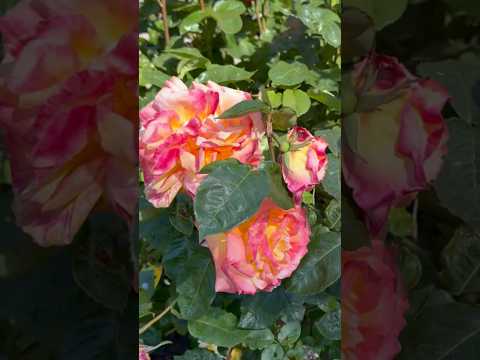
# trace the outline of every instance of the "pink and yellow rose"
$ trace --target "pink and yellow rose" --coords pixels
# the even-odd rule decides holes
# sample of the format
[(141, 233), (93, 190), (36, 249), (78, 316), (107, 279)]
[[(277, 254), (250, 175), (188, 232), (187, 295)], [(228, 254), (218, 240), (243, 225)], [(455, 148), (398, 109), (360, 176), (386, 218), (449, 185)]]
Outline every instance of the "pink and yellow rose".
[(320, 137), (313, 136), (307, 129), (300, 127), (294, 127), (287, 133), (287, 140), (289, 144), (289, 150), (281, 156), (282, 173), (289, 190), (293, 193), (297, 203), (301, 201), (301, 197), (304, 191), (309, 191), (319, 184), (324, 177), (328, 161), (326, 151), (328, 144)]
[[(11, 70), (0, 77), (0, 91), (9, 95), (0, 100), (0, 120), (6, 135), (6, 143), (11, 164), (12, 182), (15, 198), (14, 208), (17, 222), (40, 246), (69, 244), (90, 212), (97, 207), (112, 209), (129, 221), (134, 217), (136, 196), (137, 151), (136, 136), (138, 109), (137, 101), (138, 57), (135, 13), (137, 2), (130, 0), (98, 2), (91, 0), (73, 3), (65, 0), (43, 1), (21, 1), (0, 20), (0, 27), (7, 51), (3, 65)], [(105, 22), (111, 24), (106, 29)]]
[(281, 283), (282, 279), (288, 278), (298, 266), (301, 260), (307, 252), (310, 232), (304, 209), (297, 207), (287, 210), (280, 208), (270, 199), (266, 197), (257, 213), (240, 225), (224, 233), (207, 236), (206, 243), (213, 256), (216, 272), (216, 279), (215, 288), (217, 292), (222, 292), (242, 294), (253, 294), (259, 291), (271, 291)]
[(262, 158), (260, 142), (263, 131), (263, 124), (260, 113), (251, 113), (241, 117), (229, 119), (217, 119), (216, 117), (234, 105), (242, 101), (251, 99), (251, 95), (245, 92), (221, 86), (211, 82), (206, 85), (194, 83), (190, 89), (176, 77), (168, 80), (152, 102), (140, 111), (141, 124), (139, 149), (140, 161), (143, 173), (147, 198), (156, 207), (168, 207), (178, 192), (183, 190), (193, 197), (199, 185), (206, 175), (198, 173), (204, 166), (218, 160), (234, 158), (245, 164), (257, 166)]
[(448, 98), (447, 91), (436, 82), (415, 77), (401, 64), (394, 58), (382, 55), (372, 54), (356, 66), (353, 75), (353, 80), (358, 99), (356, 112), (344, 119), (342, 166), (344, 179), (347, 185), (352, 188), (355, 201), (364, 212), (369, 230), (374, 236), (383, 230), (391, 207), (405, 206), (438, 175), (446, 150), (447, 128), (441, 113)]
[(342, 273), (341, 288), (342, 310), (342, 360), (393, 360), (401, 349), (398, 337), (405, 325), (404, 315), (409, 306), (407, 297), (397, 265), (394, 250), (385, 246), (382, 241), (374, 240), (371, 247), (363, 247), (354, 251), (342, 251)]

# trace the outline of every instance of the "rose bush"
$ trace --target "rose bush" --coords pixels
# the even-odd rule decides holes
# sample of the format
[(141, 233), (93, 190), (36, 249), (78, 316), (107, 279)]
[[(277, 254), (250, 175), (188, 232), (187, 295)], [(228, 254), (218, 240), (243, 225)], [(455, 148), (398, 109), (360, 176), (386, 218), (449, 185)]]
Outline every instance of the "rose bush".
[(187, 359), (194, 356), (244, 358), (273, 358), (298, 359), (340, 356), (340, 322), (338, 284), (340, 266), (339, 89), (340, 4), (304, 1), (289, 5), (281, 1), (247, 2), (232, 0), (191, 3), (186, 8), (170, 2), (141, 1), (140, 68), (140, 181), (144, 195), (140, 204), (140, 340), (150, 351), (151, 358)]

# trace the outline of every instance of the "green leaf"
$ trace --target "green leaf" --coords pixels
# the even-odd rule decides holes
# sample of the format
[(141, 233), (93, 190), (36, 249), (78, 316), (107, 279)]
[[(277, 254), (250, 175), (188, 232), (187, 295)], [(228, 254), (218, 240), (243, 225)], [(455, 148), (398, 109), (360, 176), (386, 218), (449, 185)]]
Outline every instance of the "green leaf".
[(239, 117), (255, 112), (265, 112), (269, 110), (268, 105), (260, 100), (255, 99), (253, 100), (246, 100), (236, 104), (221, 114), (216, 118), (223, 119), (234, 118)]
[(272, 123), (273, 129), (277, 130), (286, 131), (288, 130), (297, 124), (297, 117), (296, 112), (292, 109), (285, 107), (280, 108), (280, 109), (272, 111), (271, 116), (272, 114)]
[(417, 69), (420, 75), (429, 77), (441, 83), (446, 87), (451, 98), (451, 103), (461, 119), (470, 124), (480, 121), (480, 103), (475, 97), (475, 89), (480, 85), (480, 69), (478, 66), (478, 62), (461, 60), (449, 60), (441, 62), (420, 64)]
[(447, 124), (449, 129), (450, 139), (448, 143), (448, 152), (439, 175), (434, 185), (441, 203), (455, 215), (462, 219), (468, 224), (480, 232), (480, 176), (477, 175), (480, 173), (480, 127), (472, 127), (458, 119), (448, 119)]
[(198, 349), (188, 350), (182, 355), (180, 356), (174, 356), (174, 360), (222, 360), (219, 356), (212, 352), (205, 349), (201, 349), (197, 348)]
[(364, 222), (357, 215), (354, 210), (353, 206), (346, 196), (341, 198), (342, 212), (342, 249), (351, 251), (359, 248), (363, 246), (370, 246), (370, 237)]
[(251, 217), (258, 209), (262, 201), (270, 192), (268, 178), (263, 170), (255, 170), (250, 167), (239, 162), (234, 163), (230, 161), (219, 164), (208, 176), (201, 184), (196, 195), (194, 205), (195, 216), (199, 227), (200, 239), (203, 239), (207, 235), (219, 233), (227, 231)]
[(215, 19), (220, 29), (227, 34), (234, 34), (240, 31), (242, 28), (243, 23), (240, 15), (244, 13), (246, 9), (242, 2), (234, 0), (222, 0), (215, 3), (212, 15)]
[(310, 239), (309, 251), (302, 261), (299, 267), (294, 273), (287, 283), (287, 289), (289, 292), (303, 295), (312, 295), (321, 292), (334, 283), (340, 276), (340, 234), (335, 232), (328, 232), (318, 234)]
[(266, 96), (269, 103), (272, 108), (277, 108), (281, 106), (282, 102), (282, 93), (276, 92), (273, 90), (267, 90), (266, 92)]
[(379, 30), (388, 25), (394, 22), (400, 18), (406, 9), (408, 4), (408, 0), (394, 0), (390, 1), (378, 0), (343, 0), (343, 7), (356, 7), (363, 11), (373, 19), (376, 29)]
[(248, 332), (243, 342), (247, 347), (253, 350), (262, 349), (274, 343), (275, 339), (273, 333), (268, 329), (262, 329), (260, 330), (252, 330)]
[(273, 86), (284, 86), (288, 87), (292, 86), (297, 85), (304, 81), (308, 68), (305, 64), (297, 62), (289, 63), (283, 61), (279, 61), (272, 66), (269, 71), (268, 74)]
[(178, 304), (181, 311), (181, 314), (184, 319), (191, 319), (200, 317), (209, 307), (215, 297), (215, 272), (212, 260), (209, 251), (204, 248), (198, 248), (188, 260), (184, 269), (183, 275), (179, 277), (177, 282)]
[(288, 322), (281, 328), (279, 333), (277, 337), (281, 344), (286, 346), (290, 346), (294, 345), (297, 340), (299, 339), (301, 332), (301, 323), (297, 321), (291, 321), (293, 322)]
[(321, 90), (316, 88), (314, 89), (309, 89), (308, 91), (308, 95), (313, 99), (325, 105), (333, 111), (340, 113), (341, 111), (341, 99), (327, 90)]
[(321, 183), (324, 190), (333, 197), (339, 201), (341, 197), (341, 179), (340, 181), (341, 168), (340, 159), (332, 154), (328, 154), (328, 162), (325, 177)]
[(190, 334), (201, 341), (223, 347), (232, 347), (243, 342), (248, 335), (248, 330), (241, 330), (236, 328), (237, 320), (234, 315), (219, 308), (210, 308), (206, 314), (200, 318), (188, 321), (188, 329)]
[(268, 174), (269, 186), (270, 192), (268, 196), (279, 206), (283, 209), (287, 210), (293, 207), (293, 203), (292, 199), (290, 195), (284, 184), (280, 166), (272, 161), (267, 161), (262, 164), (262, 169), (265, 169), (267, 176)]
[(187, 32), (200, 32), (200, 28), (199, 25), (202, 20), (208, 16), (209, 16), (209, 12), (207, 11), (203, 11), (199, 10), (191, 13), (182, 20), (179, 26), (180, 33), (183, 34)]
[(388, 223), (389, 227), (389, 231), (394, 235), (400, 237), (404, 237), (412, 235), (413, 223), (413, 219), (411, 214), (404, 208), (393, 208), (390, 210)]
[(336, 309), (335, 311), (329, 312), (323, 315), (319, 320), (314, 323), (314, 326), (319, 332), (322, 336), (330, 340), (341, 340), (341, 320), (340, 309)]
[(261, 357), (261, 360), (284, 360), (284, 357), (285, 353), (282, 347), (278, 344), (274, 344), (263, 350)]
[(339, 24), (341, 22), (340, 18), (336, 13), (329, 9), (308, 5), (303, 5), (298, 7), (298, 16), (307, 27), (315, 34), (321, 34), (327, 43), (336, 48), (340, 47), (341, 41), (341, 32)]
[(241, 308), (241, 315), (239, 323), (239, 327), (247, 329), (261, 329), (270, 327), (284, 314), (288, 315), (290, 321), (301, 321), (305, 310), (303, 304), (292, 294), (287, 293), (283, 287), (279, 287), (271, 292), (259, 292), (252, 296), (246, 297), (242, 299)]
[(284, 106), (290, 108), (294, 110), (298, 116), (305, 114), (310, 108), (311, 103), (310, 98), (306, 93), (301, 90), (295, 89), (296, 90), (288, 89), (283, 93), (282, 102)]
[(139, 75), (139, 85), (142, 86), (146, 86), (153, 85), (159, 87), (163, 87), (164, 82), (170, 78), (170, 76), (158, 70), (151, 68), (140, 68)]
[(456, 231), (449, 243), (444, 249), (442, 253), (442, 257), (445, 267), (443, 274), (448, 283), (448, 286), (454, 295), (460, 295), (465, 292), (472, 293), (476, 293), (480, 292), (480, 236), (475, 233), (465, 226), (461, 226)]
[(241, 81), (248, 80), (252, 77), (255, 71), (251, 72), (245, 70), (239, 67), (232, 65), (225, 65), (209, 64), (206, 71), (205, 75), (207, 79), (219, 83), (228, 83)]
[(327, 224), (331, 229), (335, 229), (336, 231), (340, 231), (341, 210), (341, 206), (340, 201), (336, 200), (337, 199), (332, 199), (329, 203), (325, 209), (325, 216)]
[(480, 307), (460, 303), (450, 302), (426, 307), (413, 319), (409, 321), (407, 326), (403, 331), (401, 337), (402, 351), (398, 357), (399, 360), (421, 359), (424, 360), (452, 360), (456, 359), (469, 360), (477, 360), (480, 347)]

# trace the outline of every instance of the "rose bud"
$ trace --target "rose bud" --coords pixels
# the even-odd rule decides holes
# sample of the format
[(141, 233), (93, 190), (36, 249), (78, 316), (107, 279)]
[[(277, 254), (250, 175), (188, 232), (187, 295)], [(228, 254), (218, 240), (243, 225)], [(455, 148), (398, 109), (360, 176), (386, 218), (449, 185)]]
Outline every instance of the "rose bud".
[(216, 279), (215, 288), (217, 292), (222, 292), (242, 294), (253, 294), (259, 291), (271, 291), (281, 283), (282, 279), (288, 278), (298, 266), (303, 256), (307, 253), (310, 231), (304, 209), (297, 207), (286, 210), (279, 207), (270, 199), (266, 197), (257, 213), (248, 220), (234, 228), (224, 233), (207, 236), (206, 243), (213, 256), (216, 272)]
[(314, 136), (307, 130), (301, 127), (294, 127), (288, 132), (287, 139), (290, 145), (288, 151), (282, 154), (281, 159), (281, 164), (283, 177), (289, 189), (294, 195), (296, 203), (300, 201), (303, 192), (312, 190), (324, 178), (328, 160), (326, 153), (328, 144), (322, 138)]
[(441, 113), (442, 109), (448, 98), (446, 90), (434, 81), (416, 78), (394, 58), (377, 54), (373, 54), (355, 67), (352, 78), (358, 97), (358, 101), (355, 112), (343, 120), (343, 137), (342, 166), (344, 179), (347, 185), (352, 188), (355, 201), (364, 212), (369, 230), (372, 235), (380, 234), (387, 220), (390, 208), (406, 206), (415, 197), (417, 192), (426, 188), (439, 172), (442, 162), (442, 158), (446, 152), (447, 128)]
[(394, 359), (401, 349), (398, 337), (405, 325), (404, 315), (409, 306), (407, 297), (395, 259), (394, 249), (386, 247), (381, 241), (374, 240), (371, 247), (363, 247), (354, 251), (342, 251), (342, 279), (341, 283), (342, 313), (342, 359), (349, 360), (359, 360)]
[(221, 86), (211, 82), (206, 85), (195, 83), (189, 89), (178, 77), (168, 80), (152, 102), (140, 111), (141, 129), (140, 127), (139, 155), (145, 183), (145, 192), (148, 199), (155, 207), (168, 207), (178, 192), (183, 190), (193, 197), (200, 183), (206, 175), (199, 172), (206, 165), (218, 160), (234, 158), (245, 164), (258, 166), (262, 157), (260, 140), (264, 130), (260, 113), (251, 113), (237, 118), (217, 119), (216, 117), (239, 102), (251, 99), (251, 94)]

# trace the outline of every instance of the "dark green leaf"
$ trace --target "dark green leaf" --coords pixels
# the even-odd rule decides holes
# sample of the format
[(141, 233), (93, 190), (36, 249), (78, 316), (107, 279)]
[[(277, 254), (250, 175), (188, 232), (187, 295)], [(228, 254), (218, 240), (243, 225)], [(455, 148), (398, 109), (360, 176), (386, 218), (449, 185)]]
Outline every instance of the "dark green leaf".
[(330, 340), (341, 340), (341, 320), (340, 309), (336, 310), (325, 314), (317, 321), (316, 321), (314, 325), (321, 335)]
[(212, 302), (215, 296), (215, 272), (209, 251), (204, 248), (197, 248), (186, 264), (182, 276), (178, 278), (177, 285), (177, 291), (179, 295), (178, 302), (181, 312), (183, 318), (188, 319), (196, 318), (202, 315), (208, 308)]
[(207, 235), (224, 232), (241, 223), (256, 213), (263, 199), (270, 193), (269, 185), (269, 181), (264, 171), (260, 170), (255, 170), (250, 167), (239, 162), (233, 163), (229, 161), (217, 166), (200, 185), (195, 198), (194, 207), (197, 222), (199, 227), (200, 239), (203, 239)]
[(232, 347), (241, 343), (244, 341), (248, 334), (248, 330), (241, 330), (236, 328), (237, 322), (236, 316), (219, 308), (210, 308), (206, 314), (200, 318), (188, 321), (188, 328), (191, 335), (204, 342), (211, 344), (216, 344), (217, 346)]
[(228, 83), (248, 80), (254, 75), (255, 71), (251, 72), (247, 71), (242, 68), (231, 65), (225, 65), (209, 64), (205, 73), (206, 79), (219, 83)]
[(338, 279), (340, 275), (340, 234), (335, 232), (328, 232), (318, 234), (310, 240), (309, 251), (302, 261), (299, 267), (294, 273), (287, 283), (287, 290), (290, 292), (303, 295), (309, 295), (318, 293), (324, 290)]
[(447, 60), (447, 61), (432, 63), (423, 63), (418, 66), (418, 71), (421, 75), (430, 77), (444, 85), (448, 90), (452, 104), (461, 119), (471, 124), (480, 120), (480, 103), (475, 98), (475, 93), (480, 85), (480, 69), (477, 62), (472, 61), (468, 62), (464, 60)]
[(448, 282), (448, 286), (455, 295), (459, 295), (465, 292), (480, 292), (480, 236), (465, 226), (461, 226), (456, 231), (449, 243), (444, 249), (442, 255), (443, 261), (445, 265), (444, 274)]
[(253, 99), (255, 100), (246, 100), (238, 103), (224, 112), (217, 117), (220, 119), (224, 119), (240, 117), (248, 114), (254, 112), (264, 112), (268, 111), (268, 105), (260, 100)]
[(447, 119), (450, 136), (448, 144), (448, 153), (445, 159), (440, 173), (434, 185), (441, 203), (451, 211), (455, 215), (459, 217), (480, 232), (480, 176), (477, 175), (480, 173), (480, 127), (472, 127), (458, 119)]
[(293, 201), (289, 193), (284, 184), (280, 166), (272, 161), (267, 161), (262, 164), (262, 170), (263, 168), (268, 176), (270, 192), (268, 196), (279, 206), (284, 209), (289, 209), (293, 207)]

